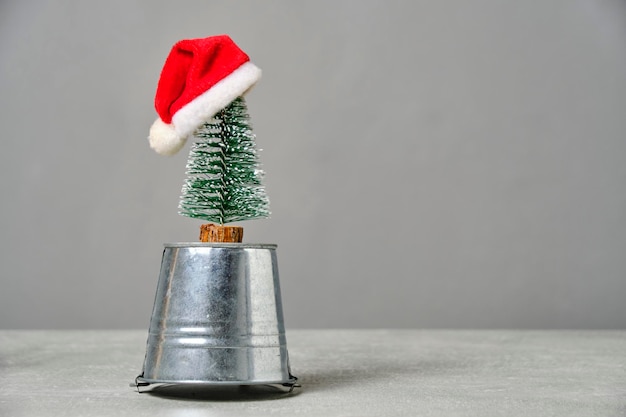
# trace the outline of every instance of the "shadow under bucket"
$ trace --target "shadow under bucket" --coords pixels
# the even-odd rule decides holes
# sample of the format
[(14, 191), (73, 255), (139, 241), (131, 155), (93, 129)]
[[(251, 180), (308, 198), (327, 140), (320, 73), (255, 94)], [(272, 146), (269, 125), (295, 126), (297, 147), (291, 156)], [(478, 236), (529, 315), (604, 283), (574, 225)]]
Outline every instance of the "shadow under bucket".
[(243, 385), (274, 384), (292, 388), (296, 381), (290, 370), (285, 334), (276, 255), (276, 245), (231, 243), (175, 243), (165, 245), (147, 343), (143, 372), (136, 380), (137, 388), (172, 384), (215, 385)]

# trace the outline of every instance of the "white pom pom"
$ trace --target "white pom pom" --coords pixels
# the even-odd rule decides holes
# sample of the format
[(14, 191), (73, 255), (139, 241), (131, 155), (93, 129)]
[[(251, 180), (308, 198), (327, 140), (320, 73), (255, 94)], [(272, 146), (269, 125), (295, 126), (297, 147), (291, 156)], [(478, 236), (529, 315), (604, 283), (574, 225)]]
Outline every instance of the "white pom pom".
[(149, 140), (150, 145), (153, 150), (162, 155), (170, 156), (176, 154), (184, 145), (187, 138), (179, 135), (171, 124), (165, 124), (159, 117), (153, 124), (150, 129)]

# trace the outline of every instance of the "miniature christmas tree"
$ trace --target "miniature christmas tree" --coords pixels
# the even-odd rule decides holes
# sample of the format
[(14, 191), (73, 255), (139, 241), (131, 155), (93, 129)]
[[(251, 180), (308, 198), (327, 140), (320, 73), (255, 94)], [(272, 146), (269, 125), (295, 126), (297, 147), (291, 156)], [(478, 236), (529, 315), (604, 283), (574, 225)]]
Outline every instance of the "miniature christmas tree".
[(183, 186), (179, 209), (179, 214), (220, 224), (258, 218), (267, 218), (269, 214), (269, 201), (262, 183), (263, 172), (260, 168), (256, 151), (255, 138), (250, 126), (244, 97), (238, 97), (224, 109), (218, 112), (213, 118), (197, 129), (193, 136), (196, 142), (192, 145), (187, 165), (187, 180)]
[(261, 182), (263, 173), (259, 166), (245, 101), (243, 97), (261, 77), (261, 70), (252, 63), (247, 55), (226, 34), (206, 38), (182, 40), (174, 45), (162, 69), (155, 98), (155, 108), (159, 116), (150, 129), (150, 146), (157, 152), (164, 155), (173, 155), (183, 147), (188, 137), (195, 139), (187, 165), (187, 179), (183, 187), (179, 214), (218, 223), (201, 226), (200, 240), (204, 242), (242, 242), (243, 228), (236, 226), (224, 226), (225, 223), (269, 216), (269, 202)]

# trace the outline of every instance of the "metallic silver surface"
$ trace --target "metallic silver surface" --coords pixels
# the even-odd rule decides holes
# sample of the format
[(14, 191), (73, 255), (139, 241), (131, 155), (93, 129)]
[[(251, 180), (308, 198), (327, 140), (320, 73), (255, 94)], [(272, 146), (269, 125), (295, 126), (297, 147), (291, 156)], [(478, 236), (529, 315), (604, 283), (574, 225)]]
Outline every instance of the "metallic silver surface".
[(276, 384), (295, 385), (296, 378), (291, 376), (285, 335), (275, 245), (192, 243), (176, 243), (165, 245), (147, 343), (143, 372), (137, 379), (137, 387), (152, 384), (237, 384), (241, 385)]

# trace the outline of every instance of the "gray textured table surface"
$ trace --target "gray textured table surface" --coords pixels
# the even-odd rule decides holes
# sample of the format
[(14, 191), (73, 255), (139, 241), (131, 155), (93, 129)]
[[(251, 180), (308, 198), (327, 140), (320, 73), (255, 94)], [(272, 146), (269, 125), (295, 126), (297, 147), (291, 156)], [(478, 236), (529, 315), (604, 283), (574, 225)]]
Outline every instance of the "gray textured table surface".
[(269, 395), (256, 392), (220, 391), (180, 398), (138, 393), (128, 385), (140, 371), (145, 351), (146, 331), (0, 331), (0, 416), (224, 416), (458, 416), (626, 416), (626, 332), (373, 330), (309, 330), (287, 332), (293, 374), (299, 377), (302, 387), (291, 394)]

